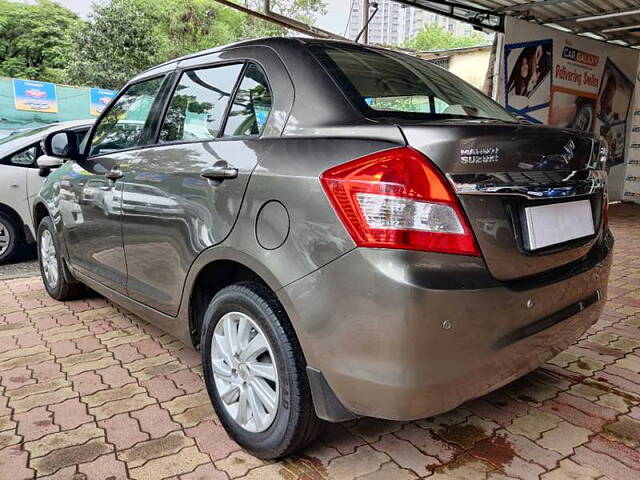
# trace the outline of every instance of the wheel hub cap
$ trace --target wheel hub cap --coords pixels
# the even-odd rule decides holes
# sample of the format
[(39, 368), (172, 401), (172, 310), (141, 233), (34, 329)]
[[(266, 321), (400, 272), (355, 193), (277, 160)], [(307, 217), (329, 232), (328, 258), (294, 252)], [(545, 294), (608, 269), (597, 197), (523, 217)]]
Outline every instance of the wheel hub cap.
[(277, 412), (279, 401), (279, 382), (273, 352), (263, 331), (248, 315), (238, 312), (231, 312), (224, 315), (218, 322), (215, 328), (211, 348), (211, 363), (216, 389), (228, 414), (244, 429), (251, 432), (260, 432), (265, 430), (272, 424)]
[(9, 247), (10, 241), (10, 236), (8, 228), (4, 223), (0, 221), (0, 255), (5, 253)]
[(51, 233), (47, 230), (43, 230), (40, 241), (40, 259), (42, 267), (43, 277), (44, 280), (50, 288), (55, 288), (58, 282), (59, 276), (57, 257), (55, 246)]

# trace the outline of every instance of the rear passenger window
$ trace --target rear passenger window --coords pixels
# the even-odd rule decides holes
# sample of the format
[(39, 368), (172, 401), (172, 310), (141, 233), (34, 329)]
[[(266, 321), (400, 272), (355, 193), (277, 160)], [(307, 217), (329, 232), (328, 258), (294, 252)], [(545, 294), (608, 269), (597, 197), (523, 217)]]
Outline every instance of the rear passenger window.
[(34, 146), (14, 155), (11, 159), (11, 163), (15, 165), (24, 166), (30, 166), (34, 164), (36, 160), (38, 148), (37, 146)]
[(272, 106), (271, 92), (263, 70), (255, 64), (249, 64), (246, 70), (231, 107), (224, 132), (224, 136), (243, 136), (258, 135), (262, 133)]
[(38, 145), (33, 145), (2, 160), (0, 164), (6, 164), (15, 166), (28, 167), (34, 166), (36, 159), (38, 155)]
[(242, 63), (188, 71), (183, 73), (176, 88), (167, 112), (160, 134), (159, 141), (164, 142), (203, 140), (213, 139), (218, 136), (223, 123), (224, 115), (235, 85), (243, 67)]

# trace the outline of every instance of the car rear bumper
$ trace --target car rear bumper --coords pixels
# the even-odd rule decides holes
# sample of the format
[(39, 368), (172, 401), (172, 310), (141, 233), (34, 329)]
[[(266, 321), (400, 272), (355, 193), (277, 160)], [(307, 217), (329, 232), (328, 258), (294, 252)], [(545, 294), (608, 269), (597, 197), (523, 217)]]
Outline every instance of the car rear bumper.
[(572, 272), (511, 283), (498, 282), (489, 275), (483, 260), (478, 258), (384, 249), (356, 249), (317, 271), (285, 287), (280, 296), (299, 336), (309, 366), (320, 371), (343, 406), (356, 415), (403, 420), (422, 418), (449, 410), (466, 401), (495, 389), (533, 370), (576, 341), (599, 317), (603, 309), (611, 258), (610, 248), (602, 246), (600, 254), (577, 273)]

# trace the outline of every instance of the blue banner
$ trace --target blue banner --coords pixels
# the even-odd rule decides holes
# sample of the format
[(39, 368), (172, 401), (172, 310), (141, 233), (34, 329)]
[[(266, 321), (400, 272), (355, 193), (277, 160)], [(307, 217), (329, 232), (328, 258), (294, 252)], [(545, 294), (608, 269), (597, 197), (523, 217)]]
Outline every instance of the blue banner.
[(31, 111), (45, 113), (58, 113), (58, 108), (57, 97), (55, 84), (46, 82), (41, 82), (26, 80), (14, 79), (13, 82), (15, 106), (17, 110)]
[(90, 88), (90, 114), (96, 116), (100, 115), (104, 109), (115, 96), (117, 93), (117, 91), (95, 88)]

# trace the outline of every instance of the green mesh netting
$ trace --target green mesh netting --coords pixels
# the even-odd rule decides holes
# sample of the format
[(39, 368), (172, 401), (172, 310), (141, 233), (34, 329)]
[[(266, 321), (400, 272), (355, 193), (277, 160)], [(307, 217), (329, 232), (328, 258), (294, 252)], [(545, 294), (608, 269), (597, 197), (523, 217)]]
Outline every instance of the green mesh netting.
[(86, 87), (73, 87), (57, 85), (58, 113), (44, 113), (15, 110), (12, 78), (0, 78), (0, 130), (11, 130), (37, 127), (57, 122), (89, 118), (97, 118), (90, 114), (90, 89)]

